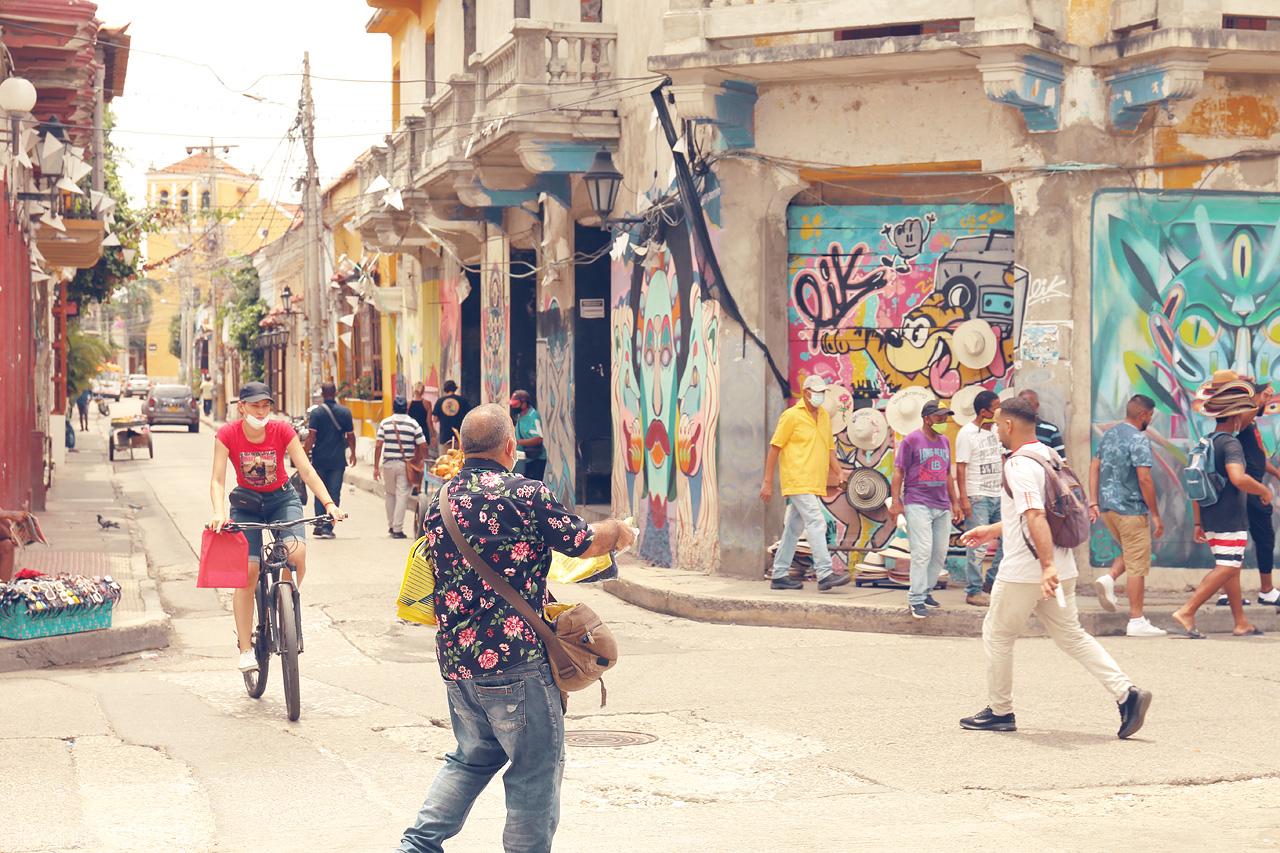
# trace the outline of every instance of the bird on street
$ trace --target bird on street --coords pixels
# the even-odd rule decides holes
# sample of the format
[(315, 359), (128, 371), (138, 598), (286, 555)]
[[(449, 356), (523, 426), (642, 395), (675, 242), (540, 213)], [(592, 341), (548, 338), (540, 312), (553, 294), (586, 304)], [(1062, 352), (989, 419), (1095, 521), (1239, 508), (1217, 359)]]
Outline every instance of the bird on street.
[(105, 530), (115, 528), (119, 528), (119, 523), (108, 519), (104, 519), (101, 515), (97, 515), (97, 520), (101, 528)]

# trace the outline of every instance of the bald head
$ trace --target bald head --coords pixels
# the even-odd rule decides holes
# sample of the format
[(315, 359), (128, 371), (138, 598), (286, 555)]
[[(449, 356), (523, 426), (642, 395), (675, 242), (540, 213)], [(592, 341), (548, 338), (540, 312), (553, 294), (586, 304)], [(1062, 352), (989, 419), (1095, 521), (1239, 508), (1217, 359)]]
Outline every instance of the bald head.
[(497, 457), (504, 455), (507, 442), (515, 438), (514, 427), (508, 410), (493, 403), (479, 406), (473, 409), (464, 417), (460, 429), (462, 448), (466, 458), (478, 457), (504, 461)]
[(1038, 414), (1039, 405), (1040, 403), (1038, 393), (1032, 389), (1027, 389), (1018, 394), (1019, 397), (1030, 402), (1034, 409)]

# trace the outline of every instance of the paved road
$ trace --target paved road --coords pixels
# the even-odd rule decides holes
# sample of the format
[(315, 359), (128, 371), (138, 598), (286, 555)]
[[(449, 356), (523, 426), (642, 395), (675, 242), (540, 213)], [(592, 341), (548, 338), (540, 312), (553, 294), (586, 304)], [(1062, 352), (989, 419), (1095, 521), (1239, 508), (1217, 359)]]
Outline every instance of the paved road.
[[(697, 624), (640, 610), (591, 587), (568, 590), (596, 606), (618, 633), (625, 659), (608, 679), (610, 706), (600, 711), (589, 692), (574, 696), (568, 729), (637, 731), (659, 739), (643, 746), (570, 749), (557, 851), (908, 850), (1271, 850), (1280, 846), (1280, 748), (1270, 730), (1280, 698), (1274, 639), (1103, 640), (1123, 666), (1156, 695), (1147, 728), (1131, 742), (1114, 739), (1119, 717), (1104, 691), (1046, 640), (1025, 639), (1018, 648), (1018, 734), (963, 733), (955, 721), (984, 705), (980, 640)], [(194, 590), (195, 548), (206, 509), (212, 434), (160, 430), (154, 460), (116, 463), (116, 476), (139, 512), (154, 572), (177, 629), (174, 647), (154, 660), (134, 656), (94, 667), (0, 675), (0, 851), (390, 851), (420, 803), (450, 739), (445, 698), (435, 667), (430, 629), (399, 625), (391, 607), (407, 544), (388, 539), (381, 502), (362, 492), (343, 495), (352, 517), (333, 542), (316, 542), (303, 593), (307, 651), (302, 660), (302, 719), (288, 724), (276, 672), (262, 700), (249, 700), (235, 671), (231, 617), (216, 593)], [(465, 831), (447, 848), (458, 853), (500, 849), (502, 790), (496, 782), (479, 802)]]

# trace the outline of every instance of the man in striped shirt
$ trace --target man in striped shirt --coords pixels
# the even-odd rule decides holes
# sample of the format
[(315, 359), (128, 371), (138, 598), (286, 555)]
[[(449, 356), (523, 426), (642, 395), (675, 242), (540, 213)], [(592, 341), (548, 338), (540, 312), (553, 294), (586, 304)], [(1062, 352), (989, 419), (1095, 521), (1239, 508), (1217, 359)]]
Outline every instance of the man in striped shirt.
[(1030, 389), (1020, 392), (1018, 396), (1028, 400), (1036, 411), (1036, 427), (1035, 432), (1036, 440), (1051, 448), (1065, 461), (1065, 441), (1057, 426), (1040, 418), (1038, 414), (1040, 405), (1038, 393)]
[(374, 459), (374, 479), (384, 479), (385, 505), (389, 527), (388, 531), (392, 538), (400, 539), (408, 538), (402, 529), (411, 489), (406, 463), (420, 464), (426, 452), (426, 438), (419, 424), (408, 415), (408, 401), (402, 395), (393, 399), (393, 415), (380, 422), (376, 435), (377, 440)]

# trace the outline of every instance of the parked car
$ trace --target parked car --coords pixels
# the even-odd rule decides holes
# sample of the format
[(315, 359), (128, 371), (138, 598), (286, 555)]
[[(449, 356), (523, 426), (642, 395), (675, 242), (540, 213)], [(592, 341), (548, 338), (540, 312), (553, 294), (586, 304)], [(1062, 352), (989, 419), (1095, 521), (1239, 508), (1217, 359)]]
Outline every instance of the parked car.
[(151, 379), (145, 374), (133, 374), (129, 376), (124, 385), (123, 396), (127, 398), (132, 396), (136, 393), (140, 396), (146, 396), (149, 392), (152, 386)]
[(200, 423), (199, 402), (188, 387), (181, 385), (155, 385), (142, 409), (149, 425), (186, 425), (191, 433), (199, 432)]
[(117, 401), (121, 398), (122, 388), (122, 375), (117, 371), (99, 369), (90, 386), (94, 392)]

